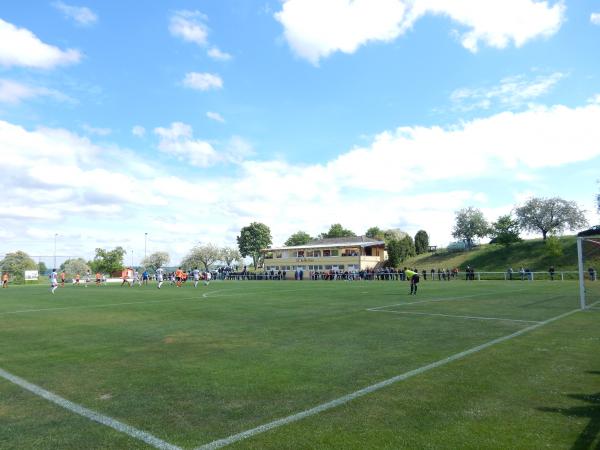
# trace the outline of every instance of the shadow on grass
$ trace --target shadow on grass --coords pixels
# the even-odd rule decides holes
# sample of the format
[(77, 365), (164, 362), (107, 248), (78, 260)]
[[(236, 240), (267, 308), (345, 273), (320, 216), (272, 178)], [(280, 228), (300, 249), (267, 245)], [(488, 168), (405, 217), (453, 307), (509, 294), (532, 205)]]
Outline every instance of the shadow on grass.
[[(539, 411), (558, 413), (562, 414), (568, 417), (577, 417), (590, 418), (588, 423), (572, 446), (571, 450), (600, 450), (600, 392), (593, 394), (569, 394), (568, 397), (572, 399), (585, 402), (585, 406), (576, 406), (568, 408), (548, 408), (546, 407), (538, 408)], [(587, 373), (594, 375), (600, 375), (600, 371), (588, 371)], [(597, 439), (596, 446), (593, 445)]]

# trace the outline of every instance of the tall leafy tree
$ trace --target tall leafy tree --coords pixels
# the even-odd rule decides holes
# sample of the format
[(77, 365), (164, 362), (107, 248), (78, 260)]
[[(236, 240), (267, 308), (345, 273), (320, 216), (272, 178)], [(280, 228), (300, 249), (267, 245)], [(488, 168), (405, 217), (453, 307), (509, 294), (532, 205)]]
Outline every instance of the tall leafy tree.
[(489, 234), (494, 243), (500, 244), (507, 247), (514, 243), (519, 242), (522, 240), (519, 235), (520, 227), (519, 221), (512, 218), (510, 214), (499, 217), (496, 222), (492, 223)]
[(307, 233), (303, 231), (298, 231), (290, 236), (286, 241), (285, 244), (287, 246), (297, 246), (304, 245), (311, 241), (312, 237)]
[(570, 202), (558, 197), (551, 198), (530, 198), (523, 206), (516, 208), (515, 213), (520, 224), (524, 230), (535, 232), (541, 232), (544, 240), (546, 240), (548, 234), (560, 233), (566, 230), (574, 230), (587, 226), (587, 221), (583, 212), (575, 202)]
[(402, 240), (409, 234), (399, 229), (387, 229), (389, 230), (384, 231), (384, 240), (387, 242), (391, 240)]
[(419, 230), (416, 234), (414, 239), (415, 249), (417, 255), (428, 252), (429, 247), (429, 238), (428, 233), (424, 230)]
[(472, 248), (475, 238), (482, 238), (489, 234), (489, 226), (481, 210), (473, 207), (467, 207), (456, 212), (456, 221), (452, 233), (453, 237), (463, 240), (468, 248)]
[(383, 230), (376, 226), (375, 226), (368, 229), (365, 234), (369, 238), (383, 241), (385, 238), (385, 233)]
[(143, 267), (152, 272), (155, 272), (159, 268), (169, 263), (170, 257), (168, 253), (163, 251), (159, 251), (151, 254), (142, 259), (141, 264)]
[(108, 273), (108, 274), (122, 270), (124, 263), (124, 256), (127, 252), (121, 247), (119, 246), (112, 250), (107, 250), (99, 248), (95, 248), (95, 256), (92, 262), (92, 267), (95, 272)]
[(213, 264), (217, 261), (221, 259), (221, 252), (220, 248), (213, 244), (207, 244), (194, 247), (190, 251), (184, 258), (181, 263), (181, 266), (187, 270), (193, 269), (197, 267), (203, 267), (206, 271), (210, 270)]
[(332, 224), (328, 232), (320, 234), (321, 239), (328, 238), (352, 237), (354, 237), (357, 235), (353, 231), (343, 228), (342, 224), (336, 223), (338, 224)]
[(38, 264), (38, 271), (40, 275), (45, 275), (48, 270), (47, 266), (46, 266), (45, 262), (41, 261)]
[(243, 257), (249, 256), (252, 257), (254, 267), (257, 268), (260, 260), (261, 255), (260, 250), (266, 248), (273, 243), (270, 230), (268, 226), (262, 223), (254, 222), (249, 225), (241, 229), (240, 234), (237, 238), (238, 245), (240, 253)]
[(76, 258), (74, 259), (68, 259), (61, 265), (61, 269), (64, 270), (67, 275), (71, 277), (78, 274), (82, 276), (87, 272), (90, 268), (87, 263), (83, 258)]
[(32, 258), (26, 253), (22, 251), (18, 251), (6, 254), (3, 260), (0, 261), (0, 271), (9, 273), (13, 281), (18, 283), (24, 281), (24, 272), (27, 270), (37, 270), (38, 266)]
[(386, 242), (386, 247), (388, 255), (388, 262), (392, 267), (397, 267), (407, 258), (416, 254), (414, 242), (411, 236), (406, 235), (400, 239), (391, 239)]
[(225, 262), (228, 267), (231, 267), (234, 262), (241, 261), (242, 257), (238, 249), (231, 247), (225, 247), (221, 249), (221, 255), (220, 257), (221, 261)]

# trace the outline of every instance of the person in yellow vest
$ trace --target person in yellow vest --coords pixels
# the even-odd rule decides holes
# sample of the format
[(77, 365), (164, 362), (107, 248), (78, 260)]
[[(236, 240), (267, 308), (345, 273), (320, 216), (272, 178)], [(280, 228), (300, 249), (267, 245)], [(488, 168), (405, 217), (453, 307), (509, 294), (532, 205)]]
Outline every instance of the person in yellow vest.
[(410, 282), (410, 294), (408, 295), (416, 295), (417, 293), (418, 284), (420, 280), (420, 278), (418, 272), (407, 269), (405, 269), (406, 279), (411, 281)]

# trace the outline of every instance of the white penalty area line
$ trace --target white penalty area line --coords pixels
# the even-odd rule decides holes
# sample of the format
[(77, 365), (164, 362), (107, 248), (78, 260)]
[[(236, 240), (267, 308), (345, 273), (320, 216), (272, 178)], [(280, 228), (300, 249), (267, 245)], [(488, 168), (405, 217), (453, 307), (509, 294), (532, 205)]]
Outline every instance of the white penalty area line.
[(460, 315), (456, 315), (437, 313), (430, 313), (410, 311), (379, 310), (367, 310), (373, 312), (387, 313), (398, 314), (415, 315), (430, 316), (438, 316), (452, 318), (457, 318), (479, 320), (488, 320), (505, 321), (523, 323), (541, 323), (541, 321), (527, 320), (493, 317), (471, 316)]
[(166, 450), (181, 450), (181, 448), (160, 439), (151, 434), (121, 422), (108, 416), (102, 414), (65, 399), (62, 397), (27, 381), (0, 368), (0, 377), (20, 387), (61, 407), (74, 413), (128, 435), (136, 439), (144, 442), (157, 449)]
[(369, 386), (333, 400), (295, 414), (279, 419), (240, 433), (199, 446), (194, 450), (214, 450), (254, 436), (265, 432), (303, 419), (342, 405), (393, 384), (442, 366), (486, 349), (495, 345), (522, 335), (531, 331), (580, 311), (579, 308), (535, 324), (508, 335), (501, 337), (448, 357)]
[[(452, 301), (471, 298), (483, 296), (494, 295), (498, 295), (498, 292), (491, 292), (487, 293), (482, 293), (463, 296), (453, 297), (447, 297), (443, 298), (433, 299), (411, 302), (406, 302), (387, 305), (370, 308), (366, 309), (369, 311), (375, 311), (390, 307), (399, 306), (427, 303), (435, 302)], [(520, 289), (510, 291), (508, 292), (513, 293), (525, 291), (525, 289)]]

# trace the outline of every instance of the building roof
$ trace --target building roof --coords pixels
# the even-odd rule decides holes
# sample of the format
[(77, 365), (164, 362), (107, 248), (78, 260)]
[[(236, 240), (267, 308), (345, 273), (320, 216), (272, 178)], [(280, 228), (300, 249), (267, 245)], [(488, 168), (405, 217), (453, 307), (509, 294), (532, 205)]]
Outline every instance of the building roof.
[(311, 240), (307, 244), (296, 246), (292, 246), (272, 247), (267, 249), (263, 249), (263, 251), (270, 251), (289, 250), (304, 249), (325, 248), (348, 247), (368, 247), (372, 246), (385, 245), (385, 242), (374, 239), (364, 236), (359, 236), (355, 237), (330, 238)]

